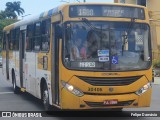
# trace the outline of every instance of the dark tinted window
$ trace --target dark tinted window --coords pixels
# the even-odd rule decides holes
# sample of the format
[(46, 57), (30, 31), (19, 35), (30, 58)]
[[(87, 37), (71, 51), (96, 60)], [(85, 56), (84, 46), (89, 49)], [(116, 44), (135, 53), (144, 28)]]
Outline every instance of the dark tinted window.
[(6, 50), (6, 35), (4, 31), (3, 36), (3, 50)]
[(137, 4), (139, 5), (146, 6), (146, 0), (137, 0)]
[(42, 51), (48, 51), (49, 50), (50, 42), (50, 26), (51, 24), (50, 19), (48, 20), (42, 21)]
[(39, 22), (37, 23), (35, 23), (35, 34), (33, 42), (34, 40), (33, 45), (34, 48), (32, 48), (36, 51), (39, 51), (41, 48), (41, 23)]
[(19, 50), (19, 41), (20, 29), (18, 28), (16, 29), (15, 30), (15, 35), (16, 33), (15, 38), (15, 50)]
[(9, 43), (10, 47), (9, 45), (10, 50), (15, 50), (16, 44), (16, 31), (15, 30), (11, 30), (10, 35), (11, 39), (10, 37), (10, 45)]
[(28, 25), (27, 30), (26, 44), (26, 50), (32, 50), (32, 44), (34, 32), (34, 26), (32, 25)]

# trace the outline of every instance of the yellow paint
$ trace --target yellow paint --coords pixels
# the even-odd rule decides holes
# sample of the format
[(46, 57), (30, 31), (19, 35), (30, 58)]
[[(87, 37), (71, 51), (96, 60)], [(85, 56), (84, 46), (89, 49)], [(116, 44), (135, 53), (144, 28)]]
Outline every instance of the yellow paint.
[(51, 18), (51, 20), (53, 23), (59, 21), (60, 21), (61, 17), (60, 14), (58, 14), (54, 16)]
[(139, 103), (138, 101), (139, 107), (145, 107), (143, 106), (148, 107), (149, 107), (151, 102), (151, 97), (152, 89), (149, 90), (143, 94), (139, 97)]
[(25, 92), (27, 90), (25, 88), (21, 88), (21, 92)]
[(48, 64), (48, 68), (47, 71), (51, 71), (51, 53), (50, 52), (48, 53), (39, 53), (41, 52), (37, 53), (38, 55), (38, 60), (37, 58), (38, 62), (37, 60), (38, 68), (39, 69), (43, 70), (43, 65), (44, 61), (43, 63), (43, 58), (45, 55), (48, 59), (48, 63), (47, 61)]
[[(134, 100), (134, 101), (131, 105), (125, 106), (112, 106), (102, 107), (105, 108), (121, 108), (119, 107), (127, 108), (131, 108), (144, 107), (148, 107), (150, 106), (151, 94), (151, 89), (144, 93), (143, 95), (139, 96), (133, 93), (132, 94), (116, 95), (108, 95), (110, 96), (104, 95), (97, 95), (99, 96), (91, 95), (85, 95), (81, 97), (78, 97), (69, 92), (65, 89), (63, 89), (62, 92), (62, 104), (61, 108), (63, 109), (87, 109), (98, 108), (102, 108), (100, 107), (91, 107), (86, 104), (85, 101), (94, 102), (99, 102), (103, 103), (105, 100), (109, 100), (116, 99), (120, 102), (125, 101)], [(81, 108), (80, 108), (80, 104), (85, 105), (85, 107)], [(138, 106), (135, 106), (132, 104), (137, 103), (138, 103)]]
[(15, 59), (13, 57), (13, 51), (9, 51), (9, 58), (10, 60), (13, 59), (11, 60)]
[(157, 37), (157, 44), (160, 45), (160, 39), (159, 41), (160, 37), (160, 33), (159, 35), (160, 31), (160, 26), (158, 26), (156, 27), (156, 31), (157, 35), (156, 33)]

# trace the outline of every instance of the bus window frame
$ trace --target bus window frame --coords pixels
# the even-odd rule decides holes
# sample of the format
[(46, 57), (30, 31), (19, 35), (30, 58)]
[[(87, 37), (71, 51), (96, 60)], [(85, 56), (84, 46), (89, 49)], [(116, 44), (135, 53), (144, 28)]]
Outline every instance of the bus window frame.
[[(143, 22), (135, 22), (141, 24), (146, 24), (148, 27), (149, 32), (148, 37), (148, 45), (149, 49), (148, 49), (150, 57), (151, 62), (150, 60), (149, 64), (150, 63), (147, 68), (143, 69), (129, 70), (119, 70), (121, 71), (115, 70), (100, 70), (94, 69), (96, 70), (90, 69), (92, 70), (82, 69), (76, 69), (67, 67), (64, 62), (65, 57), (64, 52), (65, 42), (65, 38), (66, 32), (64, 32), (65, 30), (65, 24), (72, 22), (83, 22), (81, 21), (67, 21), (63, 23), (63, 29), (62, 27), (63, 31), (62, 44), (62, 50), (61, 55), (62, 55), (61, 57), (63, 66), (67, 69), (69, 70), (76, 71), (80, 71), (95, 72), (120, 72), (135, 71), (140, 71), (149, 70), (152, 66), (152, 53), (151, 38), (151, 31), (149, 23)], [(108, 22), (126, 22), (126, 21), (105, 21)], [(100, 21), (91, 21), (94, 22), (102, 22)], [(128, 22), (130, 21), (127, 21), (127, 23)]]
[[(39, 52), (44, 53), (49, 53), (50, 52), (51, 38), (51, 29), (52, 23), (51, 22), (51, 18), (48, 18), (41, 21), (41, 51)], [(43, 43), (42, 37), (45, 36), (48, 38), (49, 42), (49, 46), (48, 50), (42, 50), (42, 41)], [(50, 33), (47, 34), (45, 33), (44, 35), (42, 31), (43, 27), (42, 29), (43, 25), (43, 22), (45, 22), (47, 28), (47, 26), (46, 22), (49, 22), (49, 27), (47, 31)], [(46, 29), (45, 27), (45, 31), (46, 33)]]
[(26, 42), (25, 40), (27, 46), (27, 39), (31, 39), (31, 41), (29, 41), (30, 45), (30, 46), (29, 50), (27, 47), (25, 48), (26, 52), (30, 52), (33, 51), (33, 42), (34, 30), (33, 31), (33, 32), (29, 38), (28, 36), (28, 32), (29, 34), (28, 29), (30, 28), (27, 28), (31, 26), (33, 30), (34, 28), (34, 24), (29, 24), (27, 25), (26, 34)]
[[(10, 39), (12, 40), (10, 40), (12, 44), (12, 46), (13, 44), (12, 49), (8, 49), (11, 51), (16, 51), (16, 49), (17, 48), (13, 47), (14, 46), (13, 41), (15, 41), (15, 46), (16, 44), (16, 29), (11, 29), (10, 32)], [(13, 34), (13, 35), (12, 36), (12, 34)], [(13, 38), (12, 39), (12, 37), (13, 37)]]
[[(16, 47), (14, 51), (19, 51), (19, 46), (20, 44), (19, 44), (20, 43), (20, 27), (15, 28), (15, 41), (16, 41)], [(18, 33), (18, 37), (17, 37), (17, 33)], [(17, 41), (18, 41), (18, 44), (17, 44)], [(17, 31), (18, 30), (18, 32)], [(18, 46), (17, 46), (18, 45)]]
[[(26, 52), (30, 52), (41, 53), (49, 53), (50, 51), (51, 37), (51, 24), (52, 26), (51, 22), (51, 18), (49, 18), (42, 20), (40, 22), (40, 20), (33, 23), (27, 25), (27, 30), (26, 35), (27, 33), (26, 39), (31, 39), (33, 40), (29, 41), (31, 45), (31, 48), (29, 49), (26, 48)], [(34, 48), (35, 44), (34, 46), (35, 37), (36, 37), (38, 36), (35, 36), (35, 29), (36, 23), (40, 23), (40, 33), (38, 37), (39, 37), (40, 37), (41, 41), (40, 39), (40, 49), (39, 50), (35, 50)], [(49, 49), (47, 50), (42, 50), (42, 36), (45, 36), (43, 35), (47, 36), (47, 37), (49, 40)], [(42, 33), (42, 29), (43, 23), (41, 23), (45, 21), (50, 21), (49, 26), (49, 30), (48, 28), (49, 33), (48, 34), (44, 34)], [(31, 29), (33, 29), (33, 33), (32, 33), (31, 37), (28, 37), (28, 27), (30, 26), (34, 27)]]
[[(32, 35), (33, 35), (32, 39), (33, 37), (32, 42), (32, 51), (36, 53), (39, 53), (41, 50), (42, 45), (41, 44), (41, 21), (37, 21), (34, 23), (33, 24), (34, 29), (33, 27), (34, 31)], [(39, 38), (40, 38), (40, 46), (38, 47), (41, 47), (37, 50), (35, 49), (35, 45), (36, 39), (35, 41), (36, 37)], [(40, 23), (40, 34), (38, 35), (36, 35), (36, 24), (39, 23)], [(39, 40), (38, 39), (38, 41), (39, 41)]]

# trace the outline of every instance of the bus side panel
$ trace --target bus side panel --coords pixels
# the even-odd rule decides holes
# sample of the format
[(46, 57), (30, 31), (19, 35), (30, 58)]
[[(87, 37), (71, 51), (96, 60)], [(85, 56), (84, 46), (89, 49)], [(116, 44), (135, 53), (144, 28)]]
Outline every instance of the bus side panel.
[(15, 70), (16, 84), (19, 88), (20, 86), (20, 78), (19, 65), (19, 51), (16, 51), (15, 54)]
[(34, 95), (35, 95), (36, 91), (35, 93), (35, 88), (36, 84), (35, 86), (36, 77), (35, 79), (36, 69), (36, 53), (34, 52), (26, 52), (26, 59), (24, 67), (25, 65), (25, 72), (26, 86), (26, 91)]
[(12, 81), (12, 68), (14, 71), (15, 68), (15, 64), (16, 66), (15, 62), (16, 56), (16, 52), (10, 51), (9, 51), (9, 80)]
[[(36, 66), (37, 64), (36, 69), (36, 95), (39, 99), (41, 97), (41, 93), (40, 89), (41, 91), (40, 85), (42, 78), (45, 80), (46, 80), (47, 86), (49, 91), (50, 103), (51, 104), (52, 104), (52, 100), (51, 87), (51, 54), (49, 53), (38, 53), (36, 59)], [(48, 66), (45, 68), (44, 69), (44, 64)], [(46, 58), (46, 61), (44, 61), (44, 58)]]

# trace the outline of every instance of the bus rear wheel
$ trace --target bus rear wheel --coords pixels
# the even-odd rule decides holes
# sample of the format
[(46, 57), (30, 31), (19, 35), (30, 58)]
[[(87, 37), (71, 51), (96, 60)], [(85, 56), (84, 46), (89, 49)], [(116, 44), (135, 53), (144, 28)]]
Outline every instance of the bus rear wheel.
[(12, 76), (13, 84), (13, 90), (15, 94), (18, 94), (20, 92), (20, 88), (18, 86), (17, 88), (15, 75), (13, 72)]
[(44, 108), (47, 113), (52, 110), (51, 107), (51, 105), (49, 103), (49, 94), (48, 90), (47, 85), (44, 85), (43, 88), (42, 99), (44, 107)]

